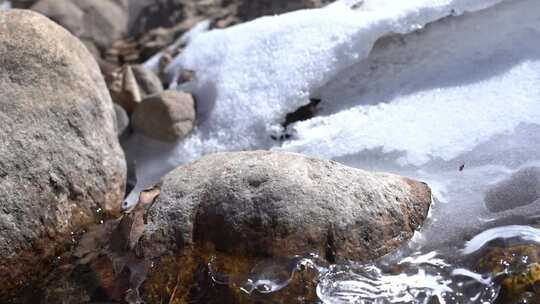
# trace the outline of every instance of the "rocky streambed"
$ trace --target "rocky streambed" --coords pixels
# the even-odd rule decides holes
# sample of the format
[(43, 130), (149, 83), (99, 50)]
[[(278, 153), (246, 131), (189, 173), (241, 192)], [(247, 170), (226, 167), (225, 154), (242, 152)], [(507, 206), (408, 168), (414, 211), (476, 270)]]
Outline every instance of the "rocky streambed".
[[(456, 146), (447, 149), (459, 128), (453, 120), (433, 124), (434, 133), (446, 125), (433, 149), (424, 149), (431, 133), (417, 127), (431, 109), (414, 106), (425, 97), (421, 93), (411, 102), (403, 91), (385, 105), (364, 104), (366, 97), (393, 95), (381, 91), (380, 81), (416, 90), (414, 78), (403, 77), (408, 67), (430, 71), (439, 65), (428, 61), (439, 46), (430, 45), (431, 38), (447, 43), (471, 25), (481, 32), (495, 15), (501, 23), (524, 11), (522, 21), (505, 29), (514, 35), (514, 48), (519, 49), (522, 39), (538, 35), (532, 1), (494, 5), (480, 1), (469, 7), (453, 2), (446, 7), (415, 6), (394, 8), (403, 14), (381, 13), (378, 3), (341, 1), (326, 8), (266, 18), (218, 31), (265, 14), (322, 6), (324, 1), (219, 2), (41, 1), (12, 1), (12, 6), (26, 9), (0, 10), (0, 303), (18, 303), (532, 303), (539, 302), (540, 262), (540, 232), (538, 228), (540, 176), (535, 152), (526, 153), (537, 137), (534, 129), (537, 110), (526, 95), (500, 118), (502, 126), (513, 125), (515, 117), (524, 120), (513, 132), (481, 137), (492, 132), (492, 125), (481, 118), (471, 132), (480, 144), (471, 150), (469, 140), (457, 141)], [(394, 129), (370, 135), (358, 127), (358, 121), (379, 124), (378, 113), (393, 115), (393, 107), (399, 107), (404, 115), (413, 107), (420, 118), (396, 116)], [(466, 44), (440, 62), (453, 63), (454, 57), (484, 56), (497, 63), (500, 57)], [(298, 26), (303, 31), (321, 33), (311, 47), (287, 27)], [(526, 64), (519, 73), (509, 72), (502, 78), (530, 85)], [(474, 95), (478, 83), (466, 77), (463, 85), (443, 96), (460, 96), (464, 86)], [(407, 135), (415, 128), (421, 139), (411, 136), (412, 146), (395, 135), (393, 130), (401, 127)], [(367, 23), (337, 24), (361, 13)], [(407, 27), (410, 13), (415, 21), (434, 24)], [(408, 56), (405, 62), (392, 60), (397, 50)], [(427, 93), (440, 79), (423, 82)], [(480, 87), (497, 78), (481, 75)], [(371, 85), (353, 84), (355, 79), (371, 80)], [(313, 64), (331, 54), (336, 59)], [(410, 51), (428, 49), (419, 57)], [(489, 46), (503, 44), (490, 37)], [(382, 38), (365, 38), (383, 31)], [(325, 25), (326, 16), (338, 23)], [(529, 108), (527, 117), (515, 116)], [(510, 160), (498, 156), (505, 150)], [(371, 148), (375, 137), (380, 148)]]

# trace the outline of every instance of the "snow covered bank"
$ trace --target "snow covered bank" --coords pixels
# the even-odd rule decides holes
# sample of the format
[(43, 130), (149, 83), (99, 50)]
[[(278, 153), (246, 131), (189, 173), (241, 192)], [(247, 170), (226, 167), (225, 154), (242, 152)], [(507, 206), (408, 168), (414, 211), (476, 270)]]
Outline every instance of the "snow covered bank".
[[(198, 79), (194, 91), (199, 101), (199, 111), (204, 117), (199, 130), (179, 151), (178, 157), (187, 160), (215, 150), (236, 150), (275, 146), (275, 142), (270, 139), (270, 135), (277, 125), (283, 122), (286, 114), (308, 103), (309, 96), (322, 95), (320, 88), (354, 65), (368, 57), (376, 41), (382, 37), (394, 33), (407, 33), (419, 30), (426, 24), (448, 16), (486, 8), (502, 1), (424, 1), (401, 2), (397, 5), (395, 1), (366, 1), (356, 9), (352, 9), (346, 2), (338, 2), (324, 9), (299, 11), (275, 17), (266, 17), (225, 30), (217, 30), (198, 36), (188, 47), (167, 69), (172, 73), (177, 72), (184, 68), (196, 71)], [(284, 145), (301, 152), (304, 148), (294, 148), (303, 142)], [(323, 99), (322, 108), (326, 107), (328, 102), (335, 103), (340, 101)], [(405, 65), (407, 58), (402, 58), (398, 65)], [(380, 99), (370, 103), (388, 102)], [(436, 45), (438, 41), (434, 39), (430, 43)], [(330, 140), (326, 134), (320, 137)], [(305, 134), (299, 134), (300, 138), (304, 138)], [(342, 154), (346, 151), (335, 151)]]

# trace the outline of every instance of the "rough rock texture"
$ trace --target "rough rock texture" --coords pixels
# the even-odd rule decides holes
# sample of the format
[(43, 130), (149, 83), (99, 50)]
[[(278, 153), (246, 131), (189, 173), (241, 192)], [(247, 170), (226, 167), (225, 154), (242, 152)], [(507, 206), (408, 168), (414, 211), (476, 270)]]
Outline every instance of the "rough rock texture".
[(71, 242), (71, 234), (99, 220), (99, 209), (117, 213), (121, 207), (125, 176), (125, 160), (117, 140), (113, 106), (105, 84), (95, 61), (83, 44), (70, 33), (41, 15), (29, 11), (9, 10), (0, 13), (0, 149), (0, 275), (0, 303), (23, 285), (30, 286), (39, 281), (42, 275), (48, 272), (54, 257), (62, 253)]
[(486, 207), (491, 211), (498, 212), (515, 208), (533, 203), (540, 198), (540, 167), (528, 167), (520, 170), (515, 173), (509, 178), (494, 185), (486, 191), (485, 199)]
[(190, 133), (193, 128), (195, 117), (194, 98), (189, 94), (176, 91), (168, 90), (158, 94), (144, 99), (137, 107), (133, 114), (132, 121), (133, 128), (147, 136), (159, 140), (172, 142), (183, 138)]
[(144, 239), (150, 252), (157, 252), (180, 249), (193, 246), (211, 248), (224, 253), (257, 256), (288, 256), (314, 252), (332, 262), (345, 259), (366, 260), (382, 256), (409, 239), (425, 219), (431, 202), (431, 192), (426, 184), (403, 177), (385, 173), (372, 173), (344, 166), (334, 162), (305, 157), (297, 154), (278, 152), (256, 151), (252, 152), (224, 153), (207, 156), (191, 164), (176, 169), (164, 178), (161, 195), (150, 210)]

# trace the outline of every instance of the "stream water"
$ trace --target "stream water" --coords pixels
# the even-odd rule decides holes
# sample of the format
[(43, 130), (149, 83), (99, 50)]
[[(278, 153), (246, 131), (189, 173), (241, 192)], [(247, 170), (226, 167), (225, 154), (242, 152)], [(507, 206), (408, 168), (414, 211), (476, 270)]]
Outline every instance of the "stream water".
[[(321, 304), (370, 304), (381, 303), (436, 304), (538, 303), (539, 299), (531, 288), (539, 278), (529, 273), (523, 284), (528, 286), (519, 294), (501, 295), (502, 285), (516, 287), (512, 278), (523, 277), (540, 255), (540, 229), (527, 225), (508, 225), (488, 229), (467, 240), (433, 247), (428, 244), (419, 244), (417, 238), (399, 250), (374, 262), (365, 264), (352, 262), (344, 264), (329, 265), (315, 256), (295, 257), (285, 261), (265, 261), (255, 265), (249, 273), (231, 275), (211, 270), (210, 274), (216, 283), (230, 286), (250, 295), (257, 294), (269, 294), (288, 288), (294, 276), (308, 268), (315, 272), (316, 294)], [(303, 299), (291, 299), (291, 303), (314, 303)], [(536, 221), (530, 217), (531, 223)]]

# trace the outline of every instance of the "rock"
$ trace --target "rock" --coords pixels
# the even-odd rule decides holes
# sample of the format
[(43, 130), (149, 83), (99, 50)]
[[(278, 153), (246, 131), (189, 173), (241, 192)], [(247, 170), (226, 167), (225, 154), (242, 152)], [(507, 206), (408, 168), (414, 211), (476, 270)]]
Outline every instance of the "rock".
[(140, 89), (132, 68), (130, 65), (126, 65), (121, 68), (113, 72), (109, 84), (109, 91), (114, 102), (122, 106), (128, 114), (132, 114), (142, 100)]
[(200, 246), (211, 244), (217, 251), (262, 256), (290, 256), (298, 254), (316, 252), (330, 261), (352, 259), (363, 261), (379, 257), (389, 252), (411, 237), (414, 231), (423, 223), (431, 202), (431, 194), (428, 185), (407, 178), (385, 173), (372, 173), (344, 166), (332, 161), (320, 160), (290, 153), (257, 151), (253, 152), (223, 153), (207, 156), (193, 163), (176, 169), (164, 178), (161, 195), (150, 212), (148, 219), (150, 228), (146, 238), (154, 243), (180, 249), (194, 244)]
[(533, 203), (538, 199), (540, 199), (540, 167), (529, 167), (519, 170), (507, 179), (495, 184), (486, 191), (485, 200), (486, 207), (493, 212), (498, 212), (515, 208)]
[(124, 37), (127, 33), (128, 15), (125, 8), (123, 8), (114, 1), (106, 0), (73, 0), (84, 12), (83, 24), (84, 32), (80, 37), (81, 38), (93, 41), (97, 47), (104, 50), (115, 41)]
[[(223, 263), (235, 271), (248, 265), (255, 265), (258, 259), (288, 259), (314, 252), (330, 263), (347, 260), (364, 261), (373, 260), (390, 252), (411, 238), (415, 230), (420, 227), (426, 218), (431, 201), (431, 192), (426, 184), (408, 178), (386, 173), (372, 173), (344, 166), (332, 161), (321, 160), (285, 152), (254, 151), (250, 152), (222, 153), (206, 156), (193, 163), (178, 168), (164, 177), (160, 195), (149, 210), (145, 229), (140, 244), (145, 257), (151, 259), (160, 256), (162, 262), (156, 265), (145, 284), (147, 290), (153, 290), (157, 296), (169, 284), (166, 277), (183, 278), (176, 296), (188, 302), (199, 294), (190, 294), (189, 290), (207, 290), (210, 294), (208, 303), (256, 303), (254, 299), (244, 302), (237, 300), (242, 295), (224, 293), (223, 289), (210, 288), (205, 275), (209, 261), (224, 259)], [(281, 293), (275, 295), (282, 300), (287, 298)], [(150, 291), (149, 300), (158, 299)], [(275, 303), (285, 303), (276, 299)]]
[(149, 97), (142, 101), (133, 114), (132, 121), (133, 128), (147, 136), (158, 140), (172, 142), (183, 138), (190, 133), (193, 128), (195, 120), (195, 114), (194, 101), (192, 96), (186, 93), (168, 90), (159, 94)]
[(283, 13), (296, 10), (310, 8), (316, 8), (321, 7), (333, 1), (327, 0), (264, 0), (260, 1), (242, 1), (238, 9), (238, 15), (241, 20), (250, 20), (261, 16), (268, 15), (282, 14)]
[(116, 119), (117, 132), (118, 136), (120, 136), (126, 131), (129, 126), (129, 118), (126, 112), (122, 107), (117, 104), (114, 104), (115, 115)]
[(38, 0), (10, 0), (11, 4), (13, 8), (26, 9), (32, 6)]
[(84, 40), (92, 42), (98, 49), (103, 50), (111, 46), (113, 42), (124, 37), (127, 33), (128, 19), (128, 11), (127, 4), (122, 1), (104, 0), (40, 0), (30, 8), (47, 16), (67, 29), (74, 35)]
[(143, 98), (160, 93), (164, 90), (163, 85), (159, 77), (153, 72), (147, 69), (141, 65), (132, 65), (131, 68), (140, 90), (141, 96)]
[(112, 214), (120, 211), (124, 189), (126, 165), (115, 131), (114, 109), (108, 92), (95, 60), (81, 42), (65, 30), (41, 15), (30, 11), (9, 10), (0, 13), (0, 107), (0, 200), (0, 302), (11, 302), (15, 293), (25, 293), (24, 286), (30, 289), (30, 293), (37, 294), (42, 277), (54, 266), (53, 260), (67, 250), (72, 242), (72, 234), (99, 221), (104, 212)]
[(82, 28), (84, 13), (72, 0), (40, 0), (29, 9), (31, 9), (40, 13), (48, 17), (62, 26), (72, 33), (74, 35), (80, 37), (83, 33), (84, 29)]
[[(500, 277), (501, 290), (497, 299), (497, 303), (506, 303), (510, 304), (517, 303), (539, 303), (540, 297), (540, 291), (538, 287), (540, 283), (540, 247), (536, 244), (513, 244), (515, 245), (493, 243), (488, 245), (480, 251), (478, 262), (476, 266), (476, 271), (480, 273), (489, 273), (496, 277)], [(502, 278), (500, 274), (505, 274)]]

